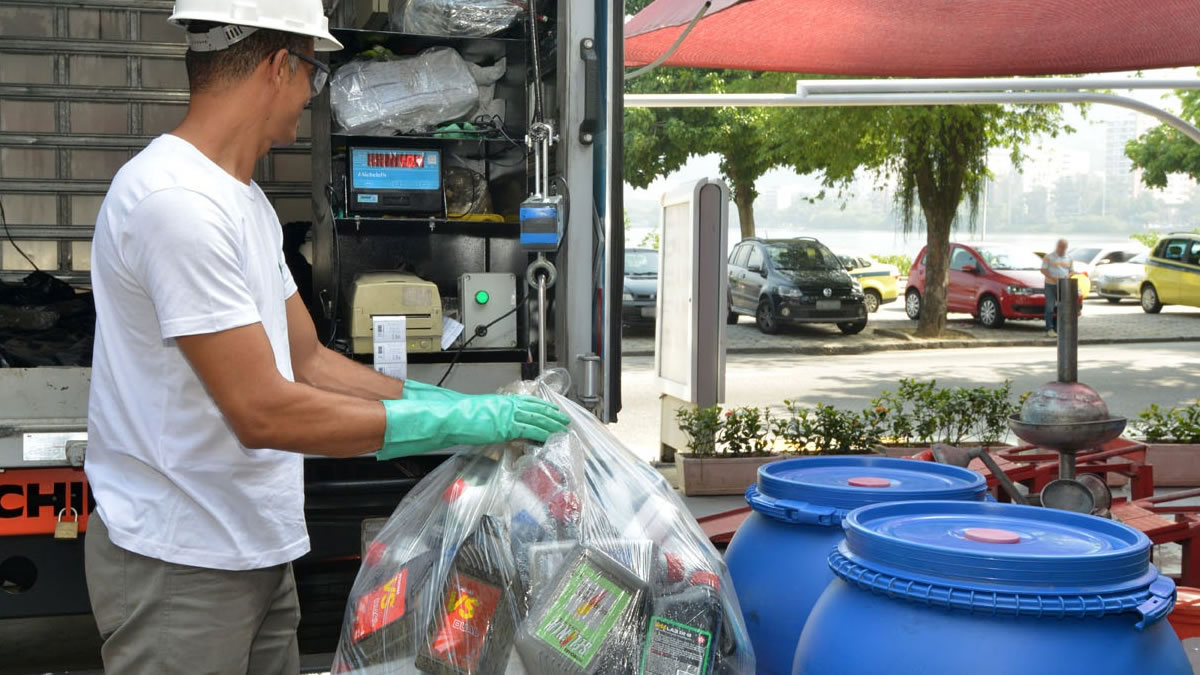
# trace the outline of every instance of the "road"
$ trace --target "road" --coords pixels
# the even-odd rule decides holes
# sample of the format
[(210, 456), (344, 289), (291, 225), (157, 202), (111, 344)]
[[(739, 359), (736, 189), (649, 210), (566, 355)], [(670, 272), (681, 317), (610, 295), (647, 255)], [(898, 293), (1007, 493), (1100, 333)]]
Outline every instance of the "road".
[[(746, 355), (730, 359), (726, 369), (726, 403), (730, 406), (780, 406), (785, 399), (811, 405), (821, 402), (858, 409), (885, 389), (894, 390), (900, 378), (935, 379), (946, 385), (997, 385), (1012, 379), (1015, 396), (1056, 378), (1056, 350), (1050, 345), (1043, 347), (949, 349), (834, 356)], [(1196, 342), (1082, 346), (1079, 355), (1079, 380), (1095, 388), (1116, 414), (1132, 417), (1152, 403), (1170, 405), (1200, 397), (1200, 351)], [(658, 450), (658, 395), (651, 357), (625, 357), (623, 380), (624, 409), (618, 423), (609, 428), (637, 455), (651, 461)]]

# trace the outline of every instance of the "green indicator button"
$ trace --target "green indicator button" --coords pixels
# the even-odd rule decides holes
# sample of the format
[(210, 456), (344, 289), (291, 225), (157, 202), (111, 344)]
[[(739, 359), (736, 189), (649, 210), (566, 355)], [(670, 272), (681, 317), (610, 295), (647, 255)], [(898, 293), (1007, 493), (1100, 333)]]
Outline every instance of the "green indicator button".
[(487, 304), (490, 299), (490, 294), (486, 291), (480, 290), (475, 295), (475, 299), (478, 304), (483, 305)]

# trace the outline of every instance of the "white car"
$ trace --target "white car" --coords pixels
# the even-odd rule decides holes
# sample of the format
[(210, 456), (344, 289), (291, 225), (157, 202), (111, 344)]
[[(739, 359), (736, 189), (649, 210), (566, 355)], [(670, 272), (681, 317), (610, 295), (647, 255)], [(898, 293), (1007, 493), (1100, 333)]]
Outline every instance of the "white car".
[(1145, 266), (1148, 258), (1147, 254), (1139, 254), (1126, 262), (1116, 263), (1107, 263), (1096, 266), (1092, 288), (1110, 303), (1115, 304), (1124, 299), (1139, 300), (1142, 284), (1146, 277)]
[(1098, 266), (1126, 262), (1140, 254), (1145, 255), (1150, 251), (1143, 245), (1135, 241), (1127, 241), (1102, 244), (1084, 244), (1075, 246), (1068, 250), (1067, 254), (1073, 261), (1073, 272), (1086, 274), (1092, 282), (1092, 292), (1099, 291), (1095, 282)]

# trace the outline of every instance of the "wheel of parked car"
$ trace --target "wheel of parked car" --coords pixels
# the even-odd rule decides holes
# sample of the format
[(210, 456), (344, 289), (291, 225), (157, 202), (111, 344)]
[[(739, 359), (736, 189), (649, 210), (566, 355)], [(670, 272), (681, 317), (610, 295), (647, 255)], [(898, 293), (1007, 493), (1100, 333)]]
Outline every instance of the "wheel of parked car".
[(866, 289), (864, 296), (864, 303), (868, 312), (873, 313), (878, 311), (882, 303), (882, 298), (879, 292), (873, 289)]
[(1111, 297), (1106, 297), (1107, 302), (1111, 304), (1118, 304), (1121, 302), (1121, 298)]
[(1141, 294), (1141, 306), (1145, 313), (1156, 314), (1160, 312), (1163, 306), (1160, 300), (1155, 287), (1151, 284), (1146, 284), (1142, 287)]
[(727, 307), (728, 307), (726, 319), (726, 325), (734, 325), (738, 323), (738, 315), (733, 309), (732, 299), (730, 297)]
[(863, 320), (852, 322), (842, 322), (837, 324), (837, 326), (842, 333), (846, 335), (853, 335), (861, 332), (867, 326), (867, 319), (861, 319)]
[(915, 320), (919, 320), (921, 300), (919, 292), (915, 289), (910, 289), (906, 292), (905, 299), (905, 310), (908, 318)]
[(978, 307), (978, 319), (983, 326), (990, 328), (999, 328), (1004, 324), (1005, 318), (999, 303), (997, 299), (990, 295), (986, 295), (980, 301)]
[(757, 325), (761, 332), (765, 334), (775, 334), (779, 332), (780, 324), (774, 308), (769, 298), (763, 298), (760, 302), (756, 312), (756, 319)]

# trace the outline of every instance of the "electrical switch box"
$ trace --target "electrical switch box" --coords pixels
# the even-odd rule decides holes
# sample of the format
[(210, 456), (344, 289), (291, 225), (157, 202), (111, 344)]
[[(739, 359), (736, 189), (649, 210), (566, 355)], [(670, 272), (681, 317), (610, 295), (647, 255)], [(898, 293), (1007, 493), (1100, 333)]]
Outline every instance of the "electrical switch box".
[[(461, 321), (465, 326), (462, 340), (467, 340), (475, 336), (469, 345), (469, 349), (511, 349), (517, 347), (517, 291), (515, 275), (510, 273), (470, 273), (461, 276), (459, 282), (459, 297)], [(478, 335), (478, 328), (486, 326), (486, 335)]]

